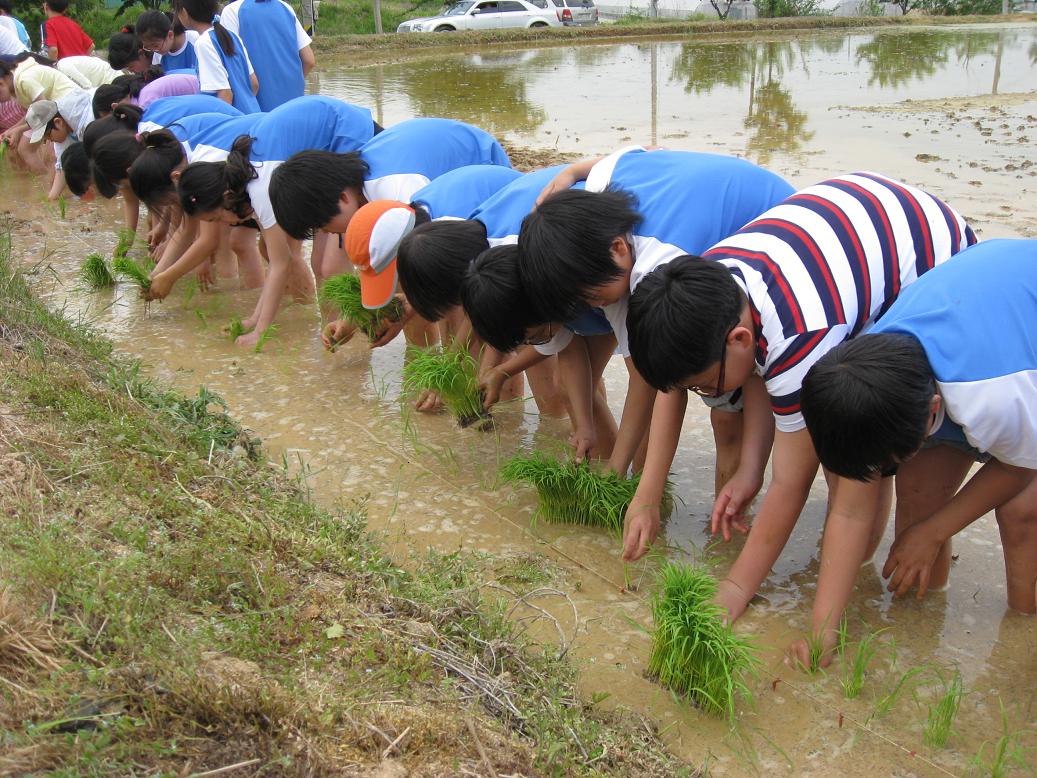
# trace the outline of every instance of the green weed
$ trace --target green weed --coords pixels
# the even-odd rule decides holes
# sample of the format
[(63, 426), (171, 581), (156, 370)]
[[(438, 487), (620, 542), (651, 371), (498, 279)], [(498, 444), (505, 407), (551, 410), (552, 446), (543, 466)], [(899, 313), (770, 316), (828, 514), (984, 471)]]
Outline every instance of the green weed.
[(104, 256), (97, 253), (92, 253), (84, 260), (81, 266), (81, 276), (90, 288), (95, 290), (114, 287), (116, 279)]
[(724, 619), (723, 609), (712, 601), (718, 588), (715, 578), (704, 569), (670, 561), (659, 572), (659, 582), (651, 600), (654, 624), (653, 645), (647, 672), (677, 694), (686, 695), (705, 711), (734, 721), (736, 714), (736, 701), (739, 697), (751, 703), (752, 693), (747, 683), (749, 677), (756, 673), (760, 663), (750, 639), (736, 635)]
[[(882, 630), (866, 634), (858, 644), (855, 658), (847, 673), (840, 681), (846, 699), (852, 699), (858, 697), (862, 689), (867, 670), (879, 647), (877, 640)], [(845, 651), (845, 642), (842, 647)]]
[(124, 255), (116, 255), (112, 263), (113, 270), (125, 280), (135, 284), (145, 291), (149, 289), (151, 284), (150, 277), (150, 268), (145, 264)]
[(598, 472), (585, 463), (578, 464), (568, 459), (560, 461), (542, 452), (536, 451), (528, 456), (517, 456), (505, 463), (500, 472), (502, 479), (509, 483), (526, 483), (537, 491), (538, 505), (534, 518), (554, 523), (563, 523), (602, 527), (615, 534), (621, 533), (625, 513), (633, 498), (639, 482), (639, 475), (628, 479), (615, 474)]
[(361, 301), (360, 279), (348, 272), (330, 277), (324, 282), (320, 291), (320, 301), (337, 307), (342, 318), (359, 328), (373, 341), (386, 321), (393, 322), (398, 321), (403, 314), (403, 306), (399, 299), (394, 297), (388, 305), (373, 310), (365, 307)]
[(478, 386), (476, 361), (466, 349), (424, 349), (411, 346), (407, 351), (407, 360), (404, 366), (402, 387), (406, 394), (415, 395), (426, 390), (436, 392), (461, 426), (466, 427), (478, 423), (479, 429), (487, 429), (492, 423), (492, 418), (483, 408), (482, 396)]
[(935, 703), (928, 706), (928, 714), (923, 733), (923, 742), (930, 747), (940, 748), (944, 747), (953, 731), (953, 723), (965, 693), (963, 682), (960, 672), (956, 670), (950, 682), (945, 684), (943, 692)]

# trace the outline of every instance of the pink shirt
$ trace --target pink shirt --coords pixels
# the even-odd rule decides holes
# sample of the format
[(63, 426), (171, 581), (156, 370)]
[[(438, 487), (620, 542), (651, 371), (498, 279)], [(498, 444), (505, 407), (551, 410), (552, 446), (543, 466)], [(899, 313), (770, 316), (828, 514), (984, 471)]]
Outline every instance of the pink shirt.
[(142, 88), (137, 98), (131, 102), (143, 108), (147, 108), (152, 102), (165, 97), (195, 94), (199, 93), (199, 80), (197, 76), (186, 74), (174, 74), (161, 77), (151, 82)]

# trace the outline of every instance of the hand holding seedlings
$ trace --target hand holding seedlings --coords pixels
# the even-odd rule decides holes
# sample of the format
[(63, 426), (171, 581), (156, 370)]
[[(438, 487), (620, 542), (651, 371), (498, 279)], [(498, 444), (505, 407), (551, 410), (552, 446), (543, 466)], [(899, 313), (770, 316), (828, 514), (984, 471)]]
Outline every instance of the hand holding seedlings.
[(396, 332), (403, 328), (401, 322), (404, 318), (404, 305), (402, 299), (397, 297), (392, 298), (387, 305), (377, 309), (368, 309), (362, 304), (360, 279), (349, 272), (329, 277), (323, 284), (320, 294), (321, 301), (337, 307), (343, 320), (366, 333), (374, 348), (374, 341), (391, 340), (391, 336), (386, 339), (386, 331), (394, 328), (395, 324), (400, 323)]
[(928, 587), (932, 566), (945, 539), (938, 534), (936, 526), (932, 522), (926, 521), (910, 527), (899, 535), (893, 543), (882, 571), (882, 577), (890, 579), (887, 589), (897, 597), (905, 596), (914, 584), (918, 583), (918, 600), (923, 597)]
[(488, 410), (499, 400), (501, 390), (503, 385), (510, 377), (498, 364), (484, 371), (479, 375), (478, 385), (483, 397), (483, 407)]
[(661, 527), (661, 513), (659, 503), (649, 502), (639, 502), (631, 505), (626, 512), (623, 535), (623, 561), (631, 562), (641, 558), (655, 541), (659, 534)]
[(150, 286), (144, 291), (144, 298), (149, 301), (159, 300), (160, 301), (167, 297), (171, 290), (174, 281), (167, 272), (161, 271), (152, 275), (150, 282)]
[(325, 349), (332, 353), (340, 346), (349, 342), (355, 334), (358, 328), (344, 319), (338, 319), (326, 325), (321, 332), (321, 340)]
[(757, 474), (746, 474), (740, 467), (723, 487), (717, 496), (711, 516), (711, 533), (715, 535), (721, 533), (726, 543), (731, 540), (733, 530), (744, 535), (749, 532), (749, 524), (745, 513), (762, 486), (762, 478)]
[(569, 444), (573, 449), (573, 457), (575, 462), (579, 464), (590, 458), (597, 445), (597, 435), (593, 429), (585, 430), (577, 429), (570, 433), (568, 440)]

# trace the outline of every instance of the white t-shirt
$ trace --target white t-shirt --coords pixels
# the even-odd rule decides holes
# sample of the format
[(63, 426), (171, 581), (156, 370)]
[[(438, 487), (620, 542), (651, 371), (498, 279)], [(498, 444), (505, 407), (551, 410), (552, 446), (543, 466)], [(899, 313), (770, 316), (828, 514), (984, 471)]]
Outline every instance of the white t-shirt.
[(14, 56), (27, 50), (19, 38), (15, 27), (9, 18), (0, 16), (0, 55), (7, 56)]
[(66, 75), (78, 86), (83, 89), (89, 89), (110, 83), (123, 72), (113, 69), (106, 61), (94, 56), (73, 56), (60, 59), (56, 64), (57, 69)]
[[(198, 68), (201, 93), (213, 93), (223, 90), (232, 89), (226, 69), (213, 40), (213, 36), (208, 35), (206, 30), (206, 34), (200, 34), (194, 45), (199, 67)], [(245, 57), (250, 77), (255, 72), (247, 51), (242, 45), (242, 52)], [(220, 24), (224, 24), (221, 15)]]
[(69, 126), (73, 134), (68, 136), (65, 141), (53, 144), (55, 151), (55, 168), (61, 170), (60, 157), (65, 148), (81, 139), (86, 128), (94, 119), (92, 107), (92, 100), (96, 88), (88, 90), (76, 90), (56, 100), (59, 114)]
[[(226, 28), (240, 36), (239, 9), (245, 0), (236, 0), (226, 5), (220, 13), (220, 23)], [(300, 50), (311, 44), (311, 37), (305, 32), (296, 15), (295, 33), (297, 48)], [(294, 17), (295, 12), (291, 5), (281, 0), (276, 0), (291, 10)]]

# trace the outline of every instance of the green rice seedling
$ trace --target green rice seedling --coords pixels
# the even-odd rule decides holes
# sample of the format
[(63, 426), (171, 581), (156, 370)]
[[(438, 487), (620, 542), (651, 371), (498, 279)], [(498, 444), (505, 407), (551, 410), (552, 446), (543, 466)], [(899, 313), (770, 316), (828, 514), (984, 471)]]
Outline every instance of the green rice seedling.
[(92, 253), (84, 260), (81, 266), (81, 276), (90, 288), (95, 290), (114, 287), (116, 279), (104, 256), (98, 253)]
[(952, 726), (965, 693), (963, 682), (960, 672), (956, 670), (950, 682), (945, 684), (943, 693), (935, 703), (928, 706), (928, 714), (923, 733), (923, 742), (930, 747), (940, 748), (944, 747), (953, 731)]
[(467, 349), (426, 349), (409, 347), (403, 373), (403, 389), (405, 393), (414, 395), (426, 390), (436, 392), (462, 428), (477, 424), (480, 429), (486, 430), (492, 427), (492, 417), (484, 410), (482, 396), (477, 380), (477, 364)]
[(235, 342), (238, 338), (246, 332), (240, 317), (233, 317), (230, 322), (227, 329), (231, 342)]
[(123, 229), (119, 231), (116, 247), (113, 252), (113, 258), (118, 258), (127, 256), (135, 241), (135, 232), (127, 229)]
[(1021, 771), (1028, 769), (1027, 749), (1020, 741), (1020, 731), (1011, 729), (1003, 703), (999, 699), (1001, 717), (1002, 733), (996, 742), (986, 741), (982, 743), (976, 754), (970, 761), (969, 765), (971, 769), (991, 778), (1002, 778), (1017, 769)]
[(63, 221), (66, 217), (67, 204), (66, 199), (63, 195), (60, 195), (57, 200), (59, 212), (61, 218)]
[(121, 256), (117, 255), (113, 260), (112, 264), (113, 270), (125, 280), (129, 281), (139, 286), (142, 290), (147, 291), (150, 287), (151, 282), (149, 277), (150, 269), (141, 263), (124, 255)]
[(331, 276), (323, 284), (320, 293), (321, 302), (335, 306), (339, 311), (341, 317), (360, 329), (373, 341), (377, 335), (384, 321), (398, 321), (404, 312), (400, 299), (393, 298), (387, 306), (373, 310), (365, 308), (361, 301), (360, 281), (358, 277), (348, 273)]
[(6, 139), (0, 142), (0, 161), (3, 161), (6, 157), (8, 149), (8, 142)]
[(890, 691), (878, 699), (873, 717), (881, 717), (887, 715), (893, 708), (905, 689), (909, 687), (913, 688), (917, 683), (916, 679), (928, 670), (925, 666), (912, 668), (901, 675), (897, 682)]
[(202, 327), (204, 329), (208, 327), (208, 323), (206, 314), (200, 309), (195, 309), (194, 312)]
[(867, 670), (879, 647), (877, 640), (883, 629), (865, 635), (858, 644), (855, 657), (846, 674), (841, 680), (841, 685), (846, 699), (852, 699), (858, 697), (862, 689)]
[(848, 623), (846, 616), (844, 615), (840, 620), (839, 626), (837, 630), (837, 636), (836, 653), (840, 656), (844, 656), (847, 648), (849, 636)]
[(706, 712), (734, 721), (736, 700), (740, 697), (751, 704), (752, 692), (748, 685), (749, 678), (757, 673), (760, 662), (749, 639), (736, 635), (725, 621), (723, 609), (713, 601), (717, 588), (717, 581), (706, 569), (669, 561), (660, 569), (658, 584), (651, 598), (654, 625), (652, 650), (647, 672), (680, 696), (686, 696)]
[[(525, 483), (537, 490), (539, 504), (533, 518), (555, 523), (577, 524), (602, 527), (615, 534), (621, 533), (625, 513), (633, 498), (639, 482), (639, 476), (627, 479), (612, 473), (598, 472), (585, 463), (579, 464), (571, 460), (558, 460), (541, 452), (534, 452), (528, 456), (517, 456), (505, 463), (500, 473), (503, 480), (510, 483)], [(669, 485), (664, 502), (669, 503)]]
[(271, 324), (261, 333), (255, 345), (254, 349), (255, 353), (260, 353), (268, 341), (275, 336), (278, 328), (277, 324)]

